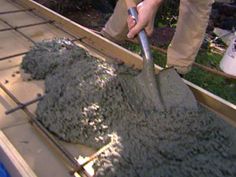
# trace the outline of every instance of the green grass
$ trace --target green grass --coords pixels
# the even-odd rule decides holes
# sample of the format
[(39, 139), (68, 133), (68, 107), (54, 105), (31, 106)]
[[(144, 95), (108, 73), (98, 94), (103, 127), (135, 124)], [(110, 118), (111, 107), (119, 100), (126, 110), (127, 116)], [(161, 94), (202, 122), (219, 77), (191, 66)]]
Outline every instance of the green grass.
[(227, 80), (222, 77), (214, 75), (210, 73), (205, 72), (198, 68), (196, 68), (194, 67), (191, 72), (187, 74), (184, 78), (201, 87), (225, 99), (234, 104), (236, 104), (236, 82)]
[[(199, 68), (193, 67), (193, 68), (184, 78), (201, 87), (225, 99), (234, 104), (236, 104), (236, 81), (225, 79), (224, 77), (215, 75), (211, 73), (203, 71)], [(205, 51), (200, 51), (196, 59), (196, 62), (207, 66), (212, 67), (219, 68), (219, 64), (221, 60), (222, 56), (217, 54), (215, 54)]]
[[(234, 104), (236, 104), (236, 81), (230, 80), (228, 80), (220, 76), (215, 75), (207, 72), (195, 67), (193, 67), (193, 69), (189, 73), (184, 76), (185, 79), (209, 91), (214, 94), (219, 96), (224, 99)], [(220, 60), (221, 60), (222, 56), (217, 54), (212, 53), (208, 51), (200, 51), (196, 59), (196, 62), (207, 66), (212, 67), (218, 68)], [(154, 58), (154, 62), (160, 66), (164, 67), (166, 64), (166, 55), (162, 53), (156, 51), (152, 51), (153, 53)], [(141, 51), (139, 46), (134, 44), (126, 44), (124, 47), (136, 53), (140, 53)]]
[(219, 68), (219, 64), (222, 58), (222, 56), (221, 55), (212, 53), (208, 51), (200, 51), (198, 54), (197, 59), (196, 57), (196, 62), (202, 64), (206, 66), (213, 67), (217, 68), (217, 69)]

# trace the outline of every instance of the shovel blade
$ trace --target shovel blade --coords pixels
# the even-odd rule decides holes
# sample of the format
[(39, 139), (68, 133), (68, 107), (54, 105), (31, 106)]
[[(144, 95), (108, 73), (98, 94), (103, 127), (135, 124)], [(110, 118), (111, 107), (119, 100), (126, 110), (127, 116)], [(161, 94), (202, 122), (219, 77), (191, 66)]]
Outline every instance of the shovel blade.
[(166, 110), (177, 109), (193, 110), (197, 110), (198, 109), (198, 105), (194, 95), (193, 94), (189, 87), (184, 83), (182, 79), (175, 70), (174, 68), (169, 68), (163, 70), (158, 74), (156, 79), (157, 79), (158, 90), (160, 93), (162, 102), (164, 105)]
[(185, 110), (198, 111), (198, 104), (193, 94), (188, 86), (184, 83), (182, 79), (173, 68), (169, 68), (163, 70), (156, 75), (155, 76), (153, 81), (151, 77), (147, 76), (145, 72), (141, 72), (138, 76), (134, 77), (135, 76), (130, 76), (120, 77), (120, 82), (122, 86), (129, 101), (129, 103), (136, 111), (143, 110), (169, 111), (174, 110)]

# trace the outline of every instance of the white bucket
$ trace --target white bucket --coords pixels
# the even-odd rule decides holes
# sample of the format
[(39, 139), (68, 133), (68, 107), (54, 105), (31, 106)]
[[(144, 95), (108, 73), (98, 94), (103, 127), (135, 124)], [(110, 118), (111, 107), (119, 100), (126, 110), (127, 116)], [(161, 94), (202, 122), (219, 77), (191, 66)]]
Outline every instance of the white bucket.
[(223, 58), (222, 59), (220, 63), (220, 67), (225, 73), (230, 74), (236, 76), (236, 36), (235, 36), (225, 53)]

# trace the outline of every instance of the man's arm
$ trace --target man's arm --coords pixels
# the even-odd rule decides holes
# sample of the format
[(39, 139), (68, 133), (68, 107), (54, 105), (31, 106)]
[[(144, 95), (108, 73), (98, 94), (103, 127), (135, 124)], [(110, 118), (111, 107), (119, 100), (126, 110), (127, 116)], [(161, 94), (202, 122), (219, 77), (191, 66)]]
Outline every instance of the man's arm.
[(153, 33), (155, 16), (156, 16), (156, 13), (163, 0), (145, 0), (139, 4), (138, 5), (132, 0), (125, 0), (128, 8), (137, 6), (137, 9), (139, 14), (138, 19), (139, 19), (137, 23), (135, 21), (132, 17), (129, 16), (127, 20), (128, 25), (129, 29), (129, 32), (127, 36), (129, 38), (134, 38), (139, 32), (140, 31), (145, 28), (146, 31), (149, 36)]

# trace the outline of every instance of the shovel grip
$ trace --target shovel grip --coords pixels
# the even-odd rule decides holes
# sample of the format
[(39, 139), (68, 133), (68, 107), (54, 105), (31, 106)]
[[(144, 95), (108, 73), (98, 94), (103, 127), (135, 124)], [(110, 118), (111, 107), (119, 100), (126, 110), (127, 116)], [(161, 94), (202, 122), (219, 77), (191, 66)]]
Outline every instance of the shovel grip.
[[(149, 67), (151, 64), (152, 68), (154, 64), (153, 63), (153, 59), (152, 57), (150, 48), (148, 38), (146, 33), (144, 29), (142, 29), (138, 34), (139, 41), (141, 46), (144, 57), (144, 66), (146, 62), (147, 63), (150, 63)], [(128, 14), (132, 16), (137, 23), (138, 19), (138, 13), (136, 7), (132, 7), (128, 9)]]

